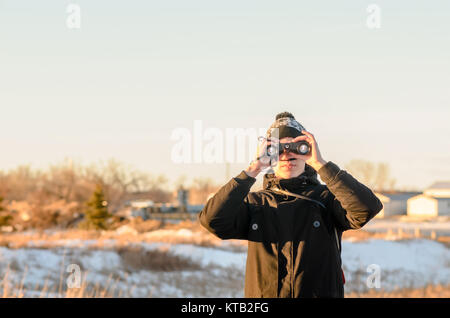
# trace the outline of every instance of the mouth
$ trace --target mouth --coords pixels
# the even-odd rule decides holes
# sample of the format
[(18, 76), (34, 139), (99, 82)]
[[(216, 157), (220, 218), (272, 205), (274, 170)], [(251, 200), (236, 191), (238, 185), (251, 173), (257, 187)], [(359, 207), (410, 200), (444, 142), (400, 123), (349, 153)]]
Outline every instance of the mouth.
[(296, 158), (287, 158), (289, 159), (279, 160), (285, 163), (280, 166), (284, 168), (290, 169), (296, 166), (295, 162)]
[(287, 162), (294, 161), (297, 159), (295, 158), (290, 158), (286, 159), (280, 160), (281, 161)]

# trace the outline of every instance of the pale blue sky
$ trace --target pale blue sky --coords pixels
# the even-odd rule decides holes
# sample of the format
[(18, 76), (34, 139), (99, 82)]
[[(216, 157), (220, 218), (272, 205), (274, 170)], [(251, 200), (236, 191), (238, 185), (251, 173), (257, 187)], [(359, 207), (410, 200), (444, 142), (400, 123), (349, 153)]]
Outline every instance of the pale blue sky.
[[(0, 170), (28, 163), (40, 168), (68, 157), (87, 163), (103, 159), (115, 158), (156, 174), (166, 174), (172, 182), (184, 174), (190, 179), (197, 176), (210, 176), (220, 183), (225, 181), (225, 165), (175, 165), (170, 161), (171, 133), (177, 127), (193, 128), (193, 120), (202, 119), (205, 127), (229, 128), (250, 127), (269, 127), (277, 112), (288, 110), (317, 137), (324, 158), (342, 166), (353, 158), (389, 163), (399, 186), (422, 189), (434, 181), (450, 179), (450, 1), (258, 1), (238, 0), (118, 1), (0, 0)], [(81, 5), (82, 23), (80, 31), (66, 28), (66, 7), (70, 2)], [(381, 29), (371, 31), (366, 27), (367, 5), (377, 3), (382, 9)], [(245, 164), (233, 164), (230, 173), (235, 174), (245, 168)]]

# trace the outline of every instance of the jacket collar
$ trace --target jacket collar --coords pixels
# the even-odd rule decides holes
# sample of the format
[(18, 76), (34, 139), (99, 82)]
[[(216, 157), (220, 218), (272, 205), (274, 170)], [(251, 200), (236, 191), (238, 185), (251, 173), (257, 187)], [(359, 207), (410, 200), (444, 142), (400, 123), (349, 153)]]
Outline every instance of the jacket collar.
[(305, 166), (305, 170), (302, 174), (297, 177), (288, 179), (280, 179), (275, 177), (274, 173), (269, 173), (264, 175), (263, 182), (263, 189), (269, 189), (273, 187), (277, 187), (281, 189), (284, 189), (289, 191), (294, 192), (298, 189), (301, 189), (308, 185), (314, 185), (321, 184), (317, 178), (317, 172), (310, 166), (306, 164)]

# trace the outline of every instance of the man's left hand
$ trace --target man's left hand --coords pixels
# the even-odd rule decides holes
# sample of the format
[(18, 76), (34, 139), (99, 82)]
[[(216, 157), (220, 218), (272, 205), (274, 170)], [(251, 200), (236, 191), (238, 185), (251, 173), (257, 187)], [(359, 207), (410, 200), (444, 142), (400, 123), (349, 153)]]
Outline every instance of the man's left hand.
[(315, 139), (314, 135), (305, 130), (301, 131), (304, 135), (299, 136), (293, 139), (292, 142), (296, 142), (304, 140), (310, 144), (311, 148), (310, 152), (306, 155), (298, 155), (298, 159), (299, 158), (303, 160), (310, 166), (317, 171), (324, 165), (327, 163), (322, 157), (317, 143)]

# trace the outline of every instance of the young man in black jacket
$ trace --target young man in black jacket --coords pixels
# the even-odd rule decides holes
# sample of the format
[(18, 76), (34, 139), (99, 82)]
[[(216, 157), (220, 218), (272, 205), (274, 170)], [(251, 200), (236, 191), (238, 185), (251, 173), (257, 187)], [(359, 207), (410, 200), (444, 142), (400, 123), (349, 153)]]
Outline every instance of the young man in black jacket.
[[(271, 164), (267, 156), (267, 142), (262, 143), (258, 150), (256, 158), (246, 169), (226, 184), (209, 200), (199, 215), (200, 223), (212, 233), (222, 239), (248, 239), (248, 248), (245, 283), (245, 297), (344, 297), (344, 277), (341, 269), (340, 242), (343, 230), (360, 229), (382, 209), (382, 204), (372, 191), (334, 163), (323, 159), (314, 136), (303, 128), (291, 113), (285, 112), (277, 115), (274, 123), (267, 132), (269, 143), (285, 143), (305, 141), (310, 145), (310, 152), (304, 155), (288, 151), (282, 152), (273, 168), (274, 173), (264, 174), (263, 190), (256, 192), (249, 192), (258, 174)], [(318, 173), (325, 185), (321, 184), (316, 177)], [(278, 134), (277, 139), (272, 135), (275, 130)]]

